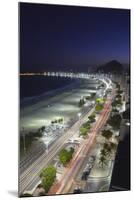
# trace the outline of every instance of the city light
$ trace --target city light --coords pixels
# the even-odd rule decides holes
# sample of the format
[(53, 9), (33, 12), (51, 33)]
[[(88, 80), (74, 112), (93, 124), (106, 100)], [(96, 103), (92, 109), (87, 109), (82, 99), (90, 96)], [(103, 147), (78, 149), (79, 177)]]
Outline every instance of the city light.
[(81, 114), (82, 113), (78, 113), (78, 117), (80, 118)]

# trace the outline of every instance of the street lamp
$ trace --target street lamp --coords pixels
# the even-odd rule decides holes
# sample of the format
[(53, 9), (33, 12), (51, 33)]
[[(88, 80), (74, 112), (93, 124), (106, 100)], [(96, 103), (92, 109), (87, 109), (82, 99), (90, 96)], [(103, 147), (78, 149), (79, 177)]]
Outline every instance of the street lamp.
[(90, 102), (92, 103), (92, 105), (96, 102), (94, 101)]
[(129, 126), (130, 126), (130, 122), (127, 122), (126, 125)]
[(46, 153), (48, 153), (48, 146), (49, 142), (47, 140), (45, 144), (46, 144)]
[(82, 114), (80, 113), (78, 113), (79, 121), (80, 124), (80, 118)]
[(81, 113), (78, 113), (78, 116), (80, 120)]

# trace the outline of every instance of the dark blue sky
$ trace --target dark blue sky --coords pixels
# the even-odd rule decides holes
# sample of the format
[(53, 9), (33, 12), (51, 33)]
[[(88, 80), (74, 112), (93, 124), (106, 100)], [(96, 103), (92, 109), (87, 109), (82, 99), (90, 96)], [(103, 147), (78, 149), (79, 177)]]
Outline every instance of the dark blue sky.
[(129, 63), (129, 24), (130, 12), (129, 10), (115, 9), (108, 9), (85, 7), (57, 6), (41, 4), (33, 4), (21, 3), (20, 6), (20, 66), (21, 71), (38, 71), (62, 69), (74, 69), (96, 65), (98, 65), (114, 59), (115, 59), (122, 63)]

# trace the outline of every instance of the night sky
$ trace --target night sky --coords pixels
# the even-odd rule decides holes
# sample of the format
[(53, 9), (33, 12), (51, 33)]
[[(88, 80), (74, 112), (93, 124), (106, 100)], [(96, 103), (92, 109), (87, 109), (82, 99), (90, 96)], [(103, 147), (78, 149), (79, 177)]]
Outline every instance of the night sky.
[(66, 70), (70, 69), (75, 70), (80, 69), (86, 69), (90, 66), (99, 65), (109, 61), (115, 59), (122, 63), (129, 63), (129, 24), (130, 12), (129, 10), (115, 9), (108, 9), (85, 7), (58, 6), (42, 4), (36, 4), (20, 3), (20, 72), (39, 72), (47, 70)]

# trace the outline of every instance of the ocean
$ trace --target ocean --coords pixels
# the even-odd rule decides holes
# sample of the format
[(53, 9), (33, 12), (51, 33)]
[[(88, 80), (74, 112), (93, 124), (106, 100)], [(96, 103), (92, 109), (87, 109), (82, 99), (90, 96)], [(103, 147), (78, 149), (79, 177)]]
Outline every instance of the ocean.
[(41, 95), (45, 93), (56, 89), (65, 87), (65, 86), (69, 85), (75, 81), (75, 79), (68, 78), (62, 77), (53, 77), (35, 76), (21, 76), (20, 79), (20, 100), (21, 102), (27, 99)]

